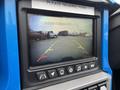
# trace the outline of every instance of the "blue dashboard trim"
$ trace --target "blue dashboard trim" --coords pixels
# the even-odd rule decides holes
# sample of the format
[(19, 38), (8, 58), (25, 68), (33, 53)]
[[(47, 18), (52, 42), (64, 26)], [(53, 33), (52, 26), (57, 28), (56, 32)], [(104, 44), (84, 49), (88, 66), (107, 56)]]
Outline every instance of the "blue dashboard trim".
[(0, 90), (20, 90), (20, 75), (19, 60), (18, 43), (17, 27), (16, 12), (16, 0), (4, 0), (0, 1), (0, 3), (3, 3), (1, 4), (0, 5), (0, 13), (3, 13), (1, 14), (0, 14), (2, 18), (1, 27), (2, 25), (2, 31), (0, 28), (0, 31), (2, 35), (1, 43), (1, 47), (0, 54), (2, 58), (2, 63), (0, 63), (0, 66), (2, 66), (0, 70), (2, 70), (2, 75), (0, 77)]
[(103, 12), (103, 16), (101, 17), (103, 17), (102, 21), (103, 19), (102, 24), (102, 69), (110, 74), (112, 74), (112, 72), (109, 65), (108, 56), (108, 41), (109, 27), (109, 12), (106, 8)]
[[(0, 20), (3, 22), (0, 22), (1, 27), (0, 32), (0, 60), (1, 58), (0, 67), (0, 90), (21, 90), (20, 79), (20, 73), (19, 58), (18, 41), (18, 37), (17, 32), (18, 34), (17, 27), (16, 10), (16, 0), (0, 0)], [(104, 10), (103, 13), (102, 31), (102, 65), (103, 70), (111, 74), (112, 72), (108, 63), (108, 43), (109, 21), (109, 12), (108, 10)]]

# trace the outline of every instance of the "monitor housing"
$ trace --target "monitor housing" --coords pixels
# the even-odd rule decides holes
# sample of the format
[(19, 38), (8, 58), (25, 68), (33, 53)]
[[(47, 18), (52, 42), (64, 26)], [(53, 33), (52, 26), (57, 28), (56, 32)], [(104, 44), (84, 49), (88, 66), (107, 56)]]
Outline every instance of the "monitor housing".
[[(19, 46), (21, 74), (21, 85), (22, 89), (33, 89), (42, 88), (51, 85), (67, 81), (73, 79), (85, 76), (96, 73), (100, 71), (101, 71), (101, 12), (97, 9), (95, 7), (95, 15), (90, 15), (74, 13), (57, 11), (40, 9), (32, 8), (31, 3), (31, 1), (19, 1), (18, 4), (18, 26), (19, 32), (18, 30), (19, 40)], [(53, 25), (48, 28), (52, 27), (54, 30), (53, 24), (55, 26), (56, 22), (52, 22), (55, 20), (59, 20), (58, 21), (57, 23), (62, 25), (57, 27), (56, 26), (57, 30), (60, 29), (58, 27), (63, 28), (64, 23), (65, 24), (67, 24), (66, 28), (70, 29), (68, 24), (71, 24), (70, 26), (74, 25), (74, 27), (80, 29), (79, 27), (82, 23), (83, 22), (79, 22), (79, 20), (83, 20), (84, 23), (85, 20), (86, 24), (84, 25), (89, 25), (91, 29), (87, 31), (91, 33), (92, 34), (90, 34), (83, 32), (80, 33), (77, 29), (77, 34), (72, 31), (74, 30), (68, 31), (66, 29), (58, 32), (59, 31), (53, 30), (55, 31), (51, 31), (51, 29), (47, 31), (48, 27), (46, 30), (48, 34), (44, 34), (42, 30), (43, 29), (49, 26), (48, 24), (49, 24)], [(78, 42), (70, 42), (75, 40), (77, 40), (76, 39), (70, 40), (72, 39), (67, 39), (69, 40), (64, 42), (64, 43), (69, 42), (69, 44), (65, 45), (61, 43), (59, 44), (62, 44), (62, 47), (58, 44), (57, 43), (58, 47), (53, 47), (55, 43), (54, 41), (51, 45), (41, 43), (45, 41), (47, 44), (50, 41), (56, 40), (56, 39), (61, 42), (62, 41), (57, 39), (62, 37), (63, 39), (68, 38), (74, 37), (74, 38), (78, 37), (78, 36), (83, 38), (82, 41), (88, 44), (86, 45), (91, 44), (87, 47), (85, 48)], [(35, 23), (34, 20), (36, 20), (40, 19), (40, 21), (38, 21), (40, 25), (41, 27), (43, 24), (43, 22), (46, 23), (42, 29), (35, 31), (34, 27), (36, 26), (40, 27), (37, 25), (37, 20)], [(85, 57), (78, 57), (79, 53), (83, 51), (84, 53), (86, 48), (89, 50), (88, 55), (82, 55)], [(67, 56), (63, 59), (61, 59), (62, 55), (63, 57), (65, 54), (70, 55), (72, 54), (72, 55), (75, 54), (76, 58), (70, 57), (71, 56)], [(63, 49), (60, 49), (54, 53), (53, 52), (53, 48), (55, 49), (59, 47), (60, 48), (65, 47)], [(74, 45), (72, 46), (68, 46), (72, 44), (73, 44), (76, 43), (79, 47), (75, 50)], [(60, 59), (56, 62), (55, 62), (60, 54), (61, 56)], [(48, 54), (49, 51), (52, 51), (52, 55), (50, 56)], [(49, 47), (47, 49), (42, 51), (43, 50), (40, 50), (45, 48), (45, 46)], [(39, 44), (38, 48), (36, 45), (36, 42), (41, 44)], [(37, 52), (31, 49), (37, 48)], [(64, 72), (63, 76), (60, 73), (60, 71)], [(58, 57), (57, 55), (54, 55), (61, 51), (61, 54), (58, 53)], [(38, 49), (39, 46), (42, 47), (39, 51)], [(38, 52), (40, 54), (40, 57), (37, 56)], [(89, 40), (84, 39), (84, 38), (91, 39)], [(45, 19), (41, 20), (40, 17)], [(66, 22), (67, 20), (72, 22)], [(30, 30), (32, 27), (34, 30)], [(48, 60), (45, 63), (44, 60)], [(54, 60), (51, 63), (50, 60)], [(67, 49), (66, 48), (68, 47), (72, 47)], [(78, 22), (81, 23), (81, 24), (76, 23)], [(65, 48), (67, 50), (63, 51)], [(79, 25), (75, 25), (75, 23), (77, 24)], [(88, 42), (91, 40), (89, 44)], [(75, 51), (74, 53), (71, 51)], [(38, 59), (34, 58), (38, 57)], [(30, 42), (34, 42), (33, 46), (33, 43)], [(76, 50), (81, 49), (78, 51)], [(49, 57), (52, 57), (52, 59), (50, 58)], [(30, 21), (33, 20), (33, 22)], [(70, 54), (67, 52), (70, 52)], [(79, 69), (79, 71), (76, 70)], [(75, 22), (74, 24), (72, 23)], [(72, 33), (67, 33), (70, 32)], [(77, 39), (79, 41), (78, 38)]]

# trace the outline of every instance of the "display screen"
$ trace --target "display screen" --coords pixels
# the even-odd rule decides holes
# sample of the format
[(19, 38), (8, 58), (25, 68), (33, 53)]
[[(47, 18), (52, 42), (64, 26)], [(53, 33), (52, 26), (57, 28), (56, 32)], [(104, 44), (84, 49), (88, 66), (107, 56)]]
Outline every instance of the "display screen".
[(27, 16), (28, 26), (28, 34), (30, 53), (30, 62), (32, 66), (40, 65), (44, 65), (56, 63), (67, 61), (83, 59), (93, 57), (93, 19), (89, 18), (68, 17), (63, 17), (51, 16), (36, 14), (30, 14), (30, 12)]

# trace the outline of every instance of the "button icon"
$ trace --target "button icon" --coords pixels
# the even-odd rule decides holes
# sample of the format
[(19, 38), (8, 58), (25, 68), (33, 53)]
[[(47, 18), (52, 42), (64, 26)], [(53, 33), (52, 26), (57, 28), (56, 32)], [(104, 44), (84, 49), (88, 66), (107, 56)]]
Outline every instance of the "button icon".
[(48, 77), (44, 74), (41, 74), (39, 78), (40, 80), (45, 79)]
[(58, 68), (58, 72), (60, 76), (66, 75), (65, 74), (65, 69), (63, 68)]
[(92, 69), (93, 68), (95, 67), (95, 64), (92, 64), (90, 65)]
[(89, 66), (90, 69), (95, 67), (96, 65), (96, 63), (95, 62), (91, 62), (90, 61)]
[(58, 76), (58, 75), (55, 69), (51, 69), (53, 70), (48, 70), (48, 74), (50, 78), (54, 78)]
[(81, 65), (77, 65), (75, 66), (76, 68), (77, 73), (78, 72), (82, 70)]
[(89, 67), (86, 65), (83, 67), (86, 69)]
[(52, 71), (51, 76), (55, 76), (55, 72), (53, 72)]
[(67, 69), (68, 73), (73, 73), (74, 71), (74, 67), (72, 66), (68, 66)]
[(60, 70), (60, 75), (64, 75), (64, 70)]
[(87, 70), (88, 68), (88, 63), (84, 63), (83, 65), (82, 63), (82, 70)]
[(45, 71), (41, 71), (43, 72), (37, 72), (37, 76), (40, 81), (47, 79), (47, 76)]
[(107, 90), (107, 87), (106, 86), (102, 86), (101, 85), (100, 90)]

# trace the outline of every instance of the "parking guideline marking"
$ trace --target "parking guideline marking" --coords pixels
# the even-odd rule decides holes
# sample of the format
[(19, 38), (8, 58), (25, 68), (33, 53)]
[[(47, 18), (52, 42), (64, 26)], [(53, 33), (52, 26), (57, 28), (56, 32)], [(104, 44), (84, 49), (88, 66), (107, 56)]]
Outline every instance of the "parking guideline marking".
[(78, 41), (74, 40), (73, 40), (78, 46), (78, 48), (80, 48), (84, 50), (85, 49)]
[(56, 44), (57, 40), (44, 52), (42, 55), (47, 54), (49, 52), (54, 50), (52, 47)]
[(77, 48), (80, 48), (84, 50), (87, 55), (88, 53), (86, 49), (85, 51), (85, 49), (77, 40), (73, 40), (79, 47)]

